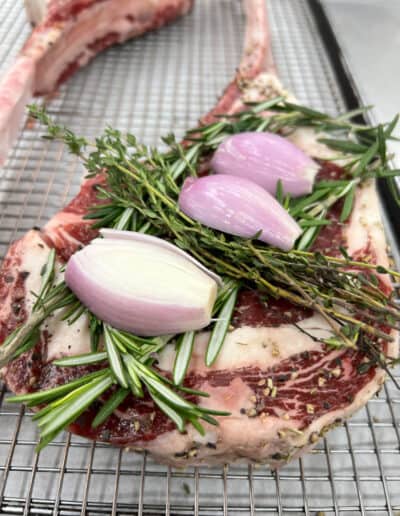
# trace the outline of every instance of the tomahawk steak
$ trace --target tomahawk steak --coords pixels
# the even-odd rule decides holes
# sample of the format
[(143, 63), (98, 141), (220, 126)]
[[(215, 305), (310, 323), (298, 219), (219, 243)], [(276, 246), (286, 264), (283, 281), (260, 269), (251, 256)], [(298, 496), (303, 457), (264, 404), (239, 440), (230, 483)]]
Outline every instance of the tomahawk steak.
[[(196, 401), (214, 409), (230, 411), (231, 416), (219, 418), (219, 427), (207, 426), (206, 435), (202, 437), (190, 425), (186, 434), (179, 433), (172, 422), (148, 399), (130, 398), (100, 427), (93, 429), (90, 424), (98, 407), (93, 407), (69, 427), (75, 434), (121, 446), (150, 451), (157, 460), (174, 466), (207, 465), (238, 461), (262, 462), (277, 467), (311, 449), (328, 430), (348, 418), (378, 392), (385, 379), (385, 372), (374, 366), (361, 372), (360, 366), (367, 358), (359, 351), (329, 349), (318, 341), (331, 333), (320, 315), (280, 300), (266, 302), (254, 291), (244, 290), (240, 293), (233, 320), (233, 328), (227, 336), (221, 353), (211, 369), (204, 366), (204, 354), (209, 334), (203, 331), (197, 335), (194, 354), (186, 380), (187, 385), (207, 392), (209, 397)], [(84, 181), (79, 194), (41, 230), (32, 230), (10, 247), (0, 272), (0, 339), (4, 339), (31, 312), (34, 296), (30, 293), (39, 291), (41, 270), (51, 248), (55, 248), (60, 264), (97, 235), (83, 215), (96, 200), (94, 185), (104, 183), (103, 176)], [(85, 315), (69, 326), (60, 321), (61, 313), (46, 320), (36, 347), (4, 368), (4, 377), (9, 388), (19, 394), (59, 385), (88, 371), (85, 367), (61, 368), (52, 364), (56, 358), (89, 352), (88, 324)], [(216, 114), (236, 112), (242, 108), (244, 100), (268, 98), (286, 94), (275, 75), (266, 32), (264, 0), (247, 0), (248, 28), (243, 61), (236, 76), (215, 109), (204, 119), (213, 120)], [(315, 249), (337, 253), (340, 245), (346, 246), (349, 254), (360, 259), (366, 257), (387, 267), (388, 263), (385, 240), (374, 183), (372, 181), (357, 190), (354, 208), (347, 224), (338, 224), (339, 213), (331, 213), (336, 223), (324, 228), (315, 244)], [(331, 157), (333, 152), (317, 141), (316, 135), (307, 129), (300, 129), (291, 135), (292, 141), (315, 159)], [(158, 367), (165, 372), (171, 372), (175, 349), (170, 345), (159, 355)], [(319, 176), (333, 179), (340, 176), (342, 169), (336, 164), (324, 162)], [(398, 356), (398, 344), (396, 339), (385, 348), (388, 356)], [(382, 286), (388, 294), (393, 287), (387, 282)]]

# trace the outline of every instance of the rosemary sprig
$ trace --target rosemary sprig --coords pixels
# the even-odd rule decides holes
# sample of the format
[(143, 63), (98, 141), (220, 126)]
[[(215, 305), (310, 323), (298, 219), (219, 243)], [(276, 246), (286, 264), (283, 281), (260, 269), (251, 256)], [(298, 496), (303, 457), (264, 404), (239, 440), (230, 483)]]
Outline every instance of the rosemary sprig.
[[(41, 449), (48, 443), (48, 439), (52, 440), (66, 427), (73, 422), (95, 401), (99, 398), (113, 385), (114, 381), (110, 369), (105, 369), (95, 377), (86, 376), (81, 379), (82, 381), (80, 386), (72, 387), (72, 382), (64, 387), (69, 387), (67, 394), (63, 396), (55, 393), (55, 388), (41, 393), (41, 399), (40, 403), (49, 403), (34, 416), (40, 429), (40, 441), (37, 447), (37, 452)], [(35, 394), (18, 396), (10, 398), (10, 402), (25, 402), (30, 406), (34, 406), (38, 403), (35, 398)]]
[(48, 260), (41, 272), (42, 278), (42, 282), (40, 291), (37, 297), (37, 300), (33, 307), (33, 312), (37, 309), (40, 303), (40, 301), (49, 290), (53, 283), (55, 272), (55, 268), (56, 254), (55, 249), (51, 249), (49, 255)]
[[(346, 269), (353, 265), (347, 258), (328, 261), (322, 265), (320, 256), (311, 253), (306, 257), (300, 252), (283, 253), (267, 247), (226, 236), (202, 226), (189, 218), (177, 209), (177, 197), (184, 174), (193, 173), (202, 157), (209, 155), (226, 135), (245, 130), (293, 131), (299, 127), (312, 127), (315, 131), (340, 133), (341, 137), (348, 136), (351, 143), (345, 150), (354, 152), (346, 167), (347, 177), (337, 181), (322, 181), (311, 195), (289, 203), (289, 209), (296, 218), (309, 224), (314, 220), (313, 233), (302, 247), (307, 248), (321, 226), (326, 223), (325, 214), (342, 196), (351, 195), (354, 186), (375, 174), (387, 171), (386, 142), (391, 137), (398, 118), (388, 124), (372, 127), (352, 123), (349, 116), (344, 115), (334, 118), (311, 109), (286, 102), (280, 97), (251, 107), (248, 111), (189, 132), (188, 143), (185, 147), (177, 143), (171, 135), (164, 140), (170, 147), (170, 151), (163, 154), (140, 145), (132, 135), (122, 136), (119, 131), (107, 129), (102, 137), (97, 139), (95, 149), (86, 158), (83, 152), (89, 144), (79, 138), (71, 145), (70, 131), (63, 136), (61, 128), (55, 125), (43, 111), (34, 107), (31, 113), (47, 125), (50, 133), (66, 143), (71, 151), (80, 155), (91, 174), (107, 169), (107, 189), (101, 189), (100, 194), (109, 204), (94, 208), (90, 216), (97, 217), (99, 226), (112, 224), (109, 210), (134, 210), (139, 226), (146, 224), (148, 231), (174, 241), (178, 246), (189, 251), (201, 261), (221, 274), (265, 290), (272, 296), (285, 298), (297, 304), (317, 310), (327, 319), (346, 345), (350, 345), (349, 340), (341, 334), (340, 326), (348, 323), (345, 315), (326, 307), (326, 297), (340, 297), (339, 292), (361, 292), (362, 299), (348, 296), (353, 313), (371, 304), (365, 295), (365, 287)], [(328, 289), (324, 281), (328, 264), (331, 269), (331, 282)], [(354, 266), (380, 272), (377, 267), (362, 263)], [(376, 334), (371, 324), (364, 324), (363, 331)], [(342, 140), (332, 139), (328, 143), (337, 149)], [(259, 114), (268, 109), (274, 113), (267, 118)], [(347, 199), (345, 203), (347, 211), (351, 202)], [(358, 137), (359, 143), (353, 142), (352, 137)], [(381, 306), (386, 303), (380, 298)]]
[[(372, 177), (393, 178), (398, 172), (389, 170), (386, 143), (397, 124), (397, 118), (388, 124), (370, 127), (352, 123), (350, 114), (334, 117), (278, 99), (250, 106), (246, 111), (189, 132), (184, 145), (177, 143), (172, 135), (164, 139), (170, 150), (163, 154), (139, 144), (133, 135), (124, 136), (109, 127), (93, 146), (88, 141), (53, 123), (44, 110), (32, 106), (29, 113), (47, 126), (47, 138), (62, 140), (73, 154), (80, 156), (91, 176), (106, 171), (107, 185), (98, 189), (99, 199), (105, 202), (94, 207), (88, 217), (94, 221), (94, 227), (110, 227), (147, 232), (170, 240), (228, 279), (229, 285), (222, 291), (215, 308), (217, 318), (207, 352), (207, 364), (211, 365), (219, 352), (229, 326), (239, 284), (262, 290), (272, 297), (283, 297), (298, 305), (318, 311), (332, 326), (332, 337), (326, 341), (327, 345), (367, 350), (373, 362), (387, 369), (388, 365), (377, 343), (377, 338), (390, 341), (390, 335), (376, 326), (377, 313), (382, 328), (391, 327), (400, 319), (400, 311), (378, 288), (379, 281), (376, 274), (395, 273), (371, 264), (353, 261), (345, 254), (342, 259), (306, 252), (323, 226), (330, 223), (327, 215), (331, 207), (343, 198), (341, 220), (346, 220), (352, 209), (355, 186)], [(345, 176), (339, 180), (317, 181), (313, 194), (292, 200), (278, 187), (277, 197), (305, 229), (297, 250), (287, 253), (249, 241), (227, 236), (202, 226), (177, 209), (177, 198), (185, 175), (195, 175), (199, 165), (227, 135), (243, 131), (272, 131), (286, 134), (300, 127), (310, 127), (324, 136), (323, 143), (346, 157)], [(67, 367), (105, 363), (97, 376), (88, 376), (59, 388), (16, 398), (12, 401), (26, 401), (31, 406), (47, 404), (35, 417), (40, 423), (43, 446), (113, 385), (120, 386), (105, 402), (93, 423), (99, 425), (121, 404), (129, 393), (141, 398), (147, 392), (163, 412), (182, 430), (188, 422), (202, 432), (201, 419), (215, 425), (214, 412), (200, 408), (179, 395), (176, 390), (196, 396), (203, 394), (185, 388), (181, 383), (189, 363), (194, 335), (178, 336), (178, 352), (174, 377), (177, 387), (153, 367), (154, 354), (164, 347), (168, 339), (143, 339), (109, 327), (88, 313), (93, 353), (57, 361), (57, 365)], [(0, 366), (26, 348), (43, 320), (56, 309), (66, 307), (68, 321), (82, 315), (84, 309), (63, 283), (50, 287), (54, 277), (51, 272), (52, 255), (43, 276), (43, 284), (33, 313), (28, 322), (12, 334), (0, 350)], [(105, 351), (98, 351), (100, 335), (104, 335)], [(267, 118), (262, 114), (267, 110), (273, 113)]]
[[(38, 450), (42, 449), (72, 422), (76, 420), (93, 402), (105, 395), (112, 386), (117, 384), (119, 388), (109, 397), (95, 417), (93, 423), (94, 427), (99, 426), (112, 414), (130, 393), (136, 397), (144, 397), (146, 391), (163, 412), (176, 423), (180, 431), (184, 431), (185, 426), (189, 421), (199, 432), (204, 433), (204, 429), (199, 420), (203, 419), (209, 423), (218, 424), (213, 415), (223, 416), (229, 413), (202, 408), (180, 396), (176, 390), (195, 396), (207, 396), (204, 393), (186, 388), (182, 384), (191, 354), (186, 352), (185, 366), (181, 360), (180, 373), (181, 377), (176, 386), (153, 367), (154, 358), (173, 336), (145, 339), (114, 328), (100, 321), (85, 309), (88, 316), (89, 330), (98, 337), (104, 336), (105, 350), (88, 353), (78, 356), (68, 357), (54, 361), (54, 365), (61, 367), (95, 366), (100, 368), (99, 372), (91, 373), (56, 388), (10, 398), (9, 402), (25, 402), (31, 407), (43, 407), (34, 416), (40, 429), (40, 440)], [(71, 324), (76, 318), (76, 314), (82, 315), (83, 307), (62, 280), (55, 286), (56, 268), (55, 252), (51, 251), (43, 271), (42, 278), (42, 286), (33, 311), (25, 324), (13, 332), (5, 344), (3, 359), (7, 363), (37, 343), (43, 320), (59, 308), (64, 308), (66, 313), (62, 317), (66, 324)], [(181, 337), (182, 342), (190, 342), (193, 347), (194, 331)], [(225, 299), (226, 290), (222, 289), (219, 303)]]
[[(155, 339), (139, 339), (143, 344), (138, 345), (138, 338), (105, 325), (106, 352), (100, 352), (65, 358), (54, 362), (58, 367), (69, 367), (86, 366), (101, 363), (110, 365), (59, 387), (39, 392), (11, 397), (10, 402), (25, 402), (31, 407), (46, 405), (34, 417), (39, 426), (41, 439), (37, 449), (39, 450), (48, 443), (49, 438), (53, 439), (67, 426), (74, 421), (95, 401), (99, 399), (116, 383), (120, 386), (105, 402), (93, 421), (91, 426), (96, 427), (103, 423), (130, 393), (137, 397), (143, 397), (146, 390), (159, 408), (176, 423), (179, 430), (183, 432), (188, 422), (192, 423), (198, 431), (204, 434), (204, 429), (199, 420), (203, 419), (212, 424), (218, 424), (213, 416), (225, 416), (229, 413), (200, 407), (180, 396), (173, 388), (173, 383), (153, 368), (152, 351), (158, 351), (161, 345), (166, 345)], [(183, 386), (177, 386), (177, 390), (196, 396), (206, 396), (205, 393), (189, 389)]]

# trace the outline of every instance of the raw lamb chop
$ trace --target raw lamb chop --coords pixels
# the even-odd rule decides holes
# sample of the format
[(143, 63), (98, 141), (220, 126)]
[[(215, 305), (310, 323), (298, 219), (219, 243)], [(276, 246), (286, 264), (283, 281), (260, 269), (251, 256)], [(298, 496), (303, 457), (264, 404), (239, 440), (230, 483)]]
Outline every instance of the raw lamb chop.
[(32, 21), (38, 24), (23, 48), (13, 67), (0, 85), (0, 165), (4, 160), (17, 134), (26, 104), (33, 95), (40, 95), (53, 92), (58, 85), (87, 63), (98, 53), (109, 46), (158, 28), (187, 13), (192, 5), (192, 0), (27, 0), (28, 13)]
[[(210, 465), (239, 461), (262, 462), (277, 467), (311, 449), (326, 432), (364, 406), (385, 381), (385, 372), (375, 366), (360, 374), (359, 367), (366, 358), (362, 353), (343, 349), (331, 350), (302, 331), (322, 339), (330, 334), (329, 328), (319, 315), (279, 300), (264, 304), (256, 292), (242, 291), (239, 297), (233, 321), (234, 329), (229, 332), (220, 355), (211, 368), (204, 366), (204, 353), (209, 334), (201, 331), (196, 338), (195, 350), (186, 379), (187, 385), (207, 392), (211, 397), (197, 401), (200, 405), (231, 412), (230, 416), (219, 418), (219, 427), (208, 426), (203, 438), (190, 425), (185, 434), (178, 433), (172, 422), (148, 399), (130, 398), (97, 429), (91, 427), (96, 408), (88, 410), (70, 428), (74, 433), (116, 445), (149, 451), (158, 460), (173, 466)], [(63, 262), (82, 245), (86, 245), (97, 234), (82, 217), (96, 200), (95, 184), (102, 184), (105, 177), (98, 176), (84, 182), (79, 194), (41, 230), (32, 230), (10, 247), (0, 274), (0, 339), (2, 339), (30, 314), (34, 298), (31, 293), (39, 290), (41, 269), (51, 248), (56, 248), (59, 261)], [(60, 368), (51, 363), (55, 358), (89, 352), (88, 324), (84, 315), (69, 327), (58, 316), (48, 319), (36, 347), (4, 368), (4, 377), (9, 388), (18, 394), (56, 386), (85, 373), (87, 368)], [(204, 119), (212, 120), (216, 113), (239, 111), (243, 106), (243, 100), (267, 98), (286, 94), (274, 73), (266, 31), (264, 0), (247, 0), (248, 26), (244, 57), (237, 75), (215, 109)], [(368, 255), (375, 262), (388, 266), (386, 246), (374, 184), (370, 182), (356, 193), (355, 206), (347, 225), (332, 224), (323, 229), (315, 245), (315, 249), (335, 251), (341, 244), (347, 246), (349, 254), (360, 259)], [(290, 138), (313, 158), (325, 158), (333, 154), (308, 130), (300, 129)], [(158, 366), (163, 372), (171, 372), (175, 350), (170, 345), (160, 354)], [(321, 177), (336, 178), (341, 171), (339, 166), (326, 162), (320, 173)], [(395, 339), (386, 349), (388, 356), (398, 356), (398, 344)], [(389, 293), (392, 287), (387, 281), (383, 288)]]

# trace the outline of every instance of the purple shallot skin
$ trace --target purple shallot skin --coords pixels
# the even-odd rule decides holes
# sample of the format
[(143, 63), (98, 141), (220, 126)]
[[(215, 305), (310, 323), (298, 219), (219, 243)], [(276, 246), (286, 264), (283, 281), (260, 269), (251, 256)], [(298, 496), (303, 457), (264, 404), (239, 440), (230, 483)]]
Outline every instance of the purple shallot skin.
[(215, 173), (233, 175), (253, 181), (275, 196), (278, 181), (281, 181), (285, 193), (295, 197), (307, 194), (312, 191), (314, 180), (319, 169), (319, 165), (286, 138), (273, 133), (261, 132), (244, 132), (226, 138), (217, 149), (211, 161), (211, 168)]
[(227, 175), (213, 175), (195, 179), (190, 178), (186, 180), (180, 193), (179, 202), (180, 209), (188, 216), (207, 226), (226, 233), (246, 238), (252, 238), (257, 234), (258, 239), (283, 250), (290, 250), (301, 233), (301, 229), (296, 222), (272, 195), (253, 182), (240, 177)]
[(210, 324), (212, 310), (217, 294), (219, 277), (207, 269), (190, 256), (173, 245), (158, 238), (133, 232), (127, 232), (108, 229), (104, 231), (105, 238), (94, 239), (90, 244), (73, 254), (67, 263), (64, 278), (67, 285), (84, 305), (101, 320), (120, 330), (124, 330), (145, 337), (177, 334), (204, 328)]

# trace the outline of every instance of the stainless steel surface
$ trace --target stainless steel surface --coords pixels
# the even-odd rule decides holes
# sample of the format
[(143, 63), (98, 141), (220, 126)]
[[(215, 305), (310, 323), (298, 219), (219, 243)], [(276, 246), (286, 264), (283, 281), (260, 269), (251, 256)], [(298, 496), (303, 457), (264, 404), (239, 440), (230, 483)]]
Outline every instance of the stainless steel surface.
[[(381, 393), (344, 426), (332, 431), (313, 453), (275, 473), (262, 466), (238, 466), (174, 470), (156, 464), (148, 457), (125, 452), (64, 434), (38, 456), (33, 452), (38, 436), (29, 413), (8, 403), (4, 385), (0, 391), (0, 514), (54, 514), (67, 515), (90, 514), (188, 515), (289, 514), (360, 514), (395, 515), (400, 509), (400, 396), (389, 381)], [(130, 130), (149, 143), (157, 143), (159, 136), (173, 130), (181, 134), (212, 106), (238, 63), (242, 44), (243, 21), (240, 2), (233, 0), (198, 0), (196, 9), (189, 17), (166, 29), (108, 51), (70, 81), (48, 107), (57, 119), (86, 135), (95, 135), (107, 122)], [(26, 127), (0, 179), (0, 252), (4, 253), (10, 241), (35, 224), (41, 224), (59, 209), (77, 190), (83, 170), (58, 144), (50, 144), (39, 139), (40, 127)], [(293, 90), (302, 102), (333, 112), (344, 109), (339, 88), (307, 3), (302, 0), (268, 0), (274, 52), (283, 82)], [(0, 62), (3, 69), (4, 58), (16, 52), (28, 31), (20, 5), (12, 0), (3, 0), (0, 6)]]
[[(400, 85), (400, 69), (399, 65), (400, 45), (400, 2), (396, 0), (322, 0), (342, 49), (345, 58), (356, 81), (365, 105), (374, 105), (373, 118), (379, 122), (384, 122), (393, 118), (394, 114), (400, 111), (399, 89)], [(391, 147), (397, 155), (396, 166), (400, 166), (400, 142), (392, 142)], [(399, 129), (396, 136), (400, 134)]]
[(399, 111), (400, 105), (398, 92), (400, 84), (400, 68), (397, 63), (400, 52), (400, 3), (396, 0), (322, 0), (328, 13), (330, 20), (359, 86), (368, 101), (375, 105), (375, 110), (380, 121), (384, 121), (393, 116), (393, 112)]

